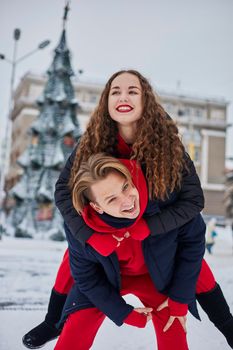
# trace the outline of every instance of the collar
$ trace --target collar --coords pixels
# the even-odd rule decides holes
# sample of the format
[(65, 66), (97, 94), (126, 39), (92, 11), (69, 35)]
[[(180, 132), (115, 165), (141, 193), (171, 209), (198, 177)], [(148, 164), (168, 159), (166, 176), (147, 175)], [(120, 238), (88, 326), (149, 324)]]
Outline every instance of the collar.
[(132, 154), (132, 150), (131, 146), (128, 145), (124, 140), (118, 132), (117, 138), (118, 138), (117, 148), (118, 154), (119, 152), (120, 157), (129, 159)]

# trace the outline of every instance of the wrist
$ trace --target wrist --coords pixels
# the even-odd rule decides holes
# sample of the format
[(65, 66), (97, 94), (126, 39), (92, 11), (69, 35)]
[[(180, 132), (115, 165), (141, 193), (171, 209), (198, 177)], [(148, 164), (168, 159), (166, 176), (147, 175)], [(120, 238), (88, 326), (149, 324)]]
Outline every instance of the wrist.
[(132, 310), (129, 315), (125, 318), (124, 323), (126, 324), (140, 328), (144, 328), (146, 326), (147, 320), (147, 316), (134, 310)]
[(188, 310), (188, 306), (189, 305), (178, 302), (175, 301), (170, 298), (168, 298), (168, 306), (170, 311), (170, 315), (173, 316), (185, 316), (187, 314)]

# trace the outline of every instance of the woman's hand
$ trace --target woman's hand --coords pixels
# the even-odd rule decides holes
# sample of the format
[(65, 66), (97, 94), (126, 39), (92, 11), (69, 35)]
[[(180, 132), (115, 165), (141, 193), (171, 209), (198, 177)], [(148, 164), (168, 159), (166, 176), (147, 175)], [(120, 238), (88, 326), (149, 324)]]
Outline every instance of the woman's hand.
[[(187, 333), (186, 325), (187, 317), (185, 316), (170, 316), (167, 323), (164, 328), (163, 331), (164, 332), (166, 332), (171, 326), (175, 320), (176, 319), (178, 319), (181, 324), (183, 328), (185, 333)], [(166, 299), (157, 309), (157, 311), (160, 311), (166, 307), (168, 307), (168, 299)]]
[(139, 307), (141, 308), (134, 308), (134, 312), (135, 311), (146, 316), (147, 318), (147, 322), (151, 320), (152, 318), (152, 314), (153, 308)]

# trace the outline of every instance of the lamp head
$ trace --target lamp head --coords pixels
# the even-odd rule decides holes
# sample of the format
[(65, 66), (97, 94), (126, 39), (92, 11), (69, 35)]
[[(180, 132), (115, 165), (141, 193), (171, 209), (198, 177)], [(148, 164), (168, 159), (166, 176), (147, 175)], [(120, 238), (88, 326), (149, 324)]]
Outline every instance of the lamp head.
[(20, 39), (21, 31), (19, 28), (16, 28), (14, 31), (14, 40), (18, 41)]
[(42, 42), (38, 45), (38, 49), (42, 49), (46, 47), (50, 44), (50, 40), (46, 40)]

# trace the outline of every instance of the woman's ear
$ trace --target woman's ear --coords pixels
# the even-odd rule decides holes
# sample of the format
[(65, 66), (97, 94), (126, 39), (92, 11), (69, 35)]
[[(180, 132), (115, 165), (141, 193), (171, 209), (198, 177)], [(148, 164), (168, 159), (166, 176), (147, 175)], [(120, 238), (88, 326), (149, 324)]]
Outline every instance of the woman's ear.
[(89, 203), (92, 208), (100, 214), (103, 214), (105, 212), (95, 203), (91, 202)]

